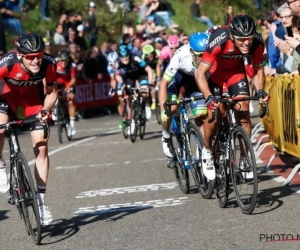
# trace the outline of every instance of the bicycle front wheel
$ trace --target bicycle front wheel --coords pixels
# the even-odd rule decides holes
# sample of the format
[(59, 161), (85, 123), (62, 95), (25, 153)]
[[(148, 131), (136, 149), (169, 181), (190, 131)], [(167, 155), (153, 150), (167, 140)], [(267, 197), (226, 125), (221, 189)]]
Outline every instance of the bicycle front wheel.
[(172, 144), (174, 151), (174, 159), (175, 157), (173, 164), (174, 164), (174, 168), (173, 168), (177, 183), (184, 194), (186, 194), (188, 193), (190, 188), (190, 184), (188, 170), (186, 169), (185, 168), (182, 158), (182, 146), (178, 140), (175, 133), (172, 130), (171, 135)]
[(202, 162), (201, 158), (203, 146), (204, 144), (203, 137), (198, 128), (194, 123), (190, 122), (187, 127), (187, 131), (189, 140), (188, 142), (191, 146), (186, 148), (190, 149), (187, 155), (188, 157), (191, 168), (191, 171), (196, 185), (202, 197), (206, 199), (210, 199), (213, 193), (213, 182), (206, 179), (203, 173), (202, 166)]
[(58, 103), (56, 106), (57, 122), (57, 129), (59, 142), (61, 143), (63, 142), (62, 138), (63, 126), (63, 117), (61, 111), (60, 105)]
[[(241, 209), (244, 214), (251, 214), (255, 208), (257, 199), (258, 186), (257, 179), (257, 169), (256, 160), (252, 144), (247, 133), (242, 127), (238, 126), (233, 133), (234, 145), (231, 145), (230, 156), (231, 174), (233, 186), (234, 190), (235, 190), (237, 202)], [(234, 148), (231, 147), (234, 146)]]
[(156, 109), (155, 108), (156, 118), (159, 125), (161, 124), (161, 120), (160, 109), (158, 98), (158, 91), (155, 91), (155, 95)]
[(28, 231), (31, 236), (34, 243), (38, 245), (41, 241), (41, 230), (40, 217), (37, 200), (37, 195), (35, 187), (29, 166), (26, 159), (22, 153), (19, 153), (16, 158), (15, 161), (19, 178), (20, 198), (20, 203), (22, 204), (23, 216), (27, 225)]
[(139, 135), (141, 140), (143, 140), (145, 134), (146, 126), (146, 117), (145, 106), (145, 102), (143, 102), (141, 108), (140, 118), (139, 129)]
[(133, 143), (136, 141), (138, 129), (137, 118), (138, 120), (138, 105), (135, 100), (134, 102), (133, 100), (131, 110), (130, 128), (130, 138)]

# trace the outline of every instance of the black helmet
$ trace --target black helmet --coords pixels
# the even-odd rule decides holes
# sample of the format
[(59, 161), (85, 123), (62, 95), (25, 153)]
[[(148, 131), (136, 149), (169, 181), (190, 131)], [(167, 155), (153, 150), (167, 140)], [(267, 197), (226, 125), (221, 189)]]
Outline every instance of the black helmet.
[(27, 54), (36, 53), (44, 51), (45, 46), (45, 42), (44, 42), (42, 37), (34, 33), (26, 33), (28, 34), (23, 34), (16, 38), (15, 43), (15, 49), (21, 54)]
[(127, 46), (127, 45), (124, 44), (119, 46), (119, 50), (118, 53), (119, 57), (123, 58), (124, 57), (128, 57), (130, 54), (130, 52)]
[(58, 60), (63, 61), (69, 61), (71, 57), (70, 56), (70, 52), (67, 50), (61, 50), (58, 54)]
[(229, 25), (229, 29), (233, 36), (244, 37), (255, 35), (254, 34), (256, 31), (256, 24), (254, 20), (251, 16), (247, 15), (236, 15), (232, 20), (230, 24)]

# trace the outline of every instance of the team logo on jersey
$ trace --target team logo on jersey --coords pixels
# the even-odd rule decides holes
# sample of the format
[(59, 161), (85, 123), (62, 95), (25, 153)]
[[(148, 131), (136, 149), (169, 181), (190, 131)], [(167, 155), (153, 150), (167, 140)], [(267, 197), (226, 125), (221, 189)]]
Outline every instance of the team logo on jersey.
[(22, 75), (22, 73), (17, 73), (16, 76), (16, 78), (20, 78)]
[(38, 84), (42, 83), (42, 79), (37, 80), (33, 81), (22, 81), (16, 80), (9, 78), (7, 78), (6, 81), (14, 85), (19, 86), (29, 86)]
[(242, 82), (238, 83), (239, 88), (243, 88), (248, 84), (245, 82)]
[(227, 59), (241, 59), (245, 56), (243, 55), (220, 55), (220, 57)]
[(0, 60), (0, 64), (2, 64), (2, 63), (7, 61), (13, 58), (13, 57), (12, 53), (11, 55), (9, 55), (5, 57)]
[(223, 32), (222, 34), (217, 37), (211, 42), (210, 41), (209, 47), (212, 48), (213, 46), (217, 44), (222, 40), (226, 38), (226, 32)]

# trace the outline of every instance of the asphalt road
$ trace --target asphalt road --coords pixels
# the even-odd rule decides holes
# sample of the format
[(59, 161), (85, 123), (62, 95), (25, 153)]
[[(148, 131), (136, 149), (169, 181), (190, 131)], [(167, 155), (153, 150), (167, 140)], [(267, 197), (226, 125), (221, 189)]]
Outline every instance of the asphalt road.
[[(80, 121), (77, 125), (77, 134), (73, 141), (59, 144), (55, 127), (52, 127), (49, 152), (51, 164), (49, 182), (47, 187), (46, 202), (55, 218), (52, 224), (43, 228), (42, 246), (38, 247), (33, 244), (30, 237), (25, 234), (24, 226), (15, 207), (7, 203), (5, 194), (0, 194), (0, 249), (113, 249), (196, 249), (300, 249), (300, 241), (295, 240), (300, 233), (299, 220), (299, 196), (290, 189), (273, 180), (274, 173), (267, 173), (259, 176), (259, 188), (258, 203), (252, 215), (243, 215), (232, 195), (227, 208), (221, 209), (214, 198), (204, 201), (194, 187), (190, 194), (183, 194), (177, 185), (172, 171), (166, 167), (166, 160), (162, 152), (160, 127), (153, 116), (147, 126), (147, 132), (144, 140), (131, 143), (129, 139), (125, 140), (117, 127), (120, 119), (116, 115)], [(24, 133), (19, 136), (22, 150), (33, 169), (34, 160), (29, 133)], [(266, 242), (266, 236), (279, 240), (277, 234), (289, 234), (289, 240), (293, 237), (295, 241), (273, 242)], [(8, 152), (4, 151), (5, 160), (9, 159)], [(257, 115), (252, 121), (258, 122)], [(279, 238), (285, 239), (286, 235)]]

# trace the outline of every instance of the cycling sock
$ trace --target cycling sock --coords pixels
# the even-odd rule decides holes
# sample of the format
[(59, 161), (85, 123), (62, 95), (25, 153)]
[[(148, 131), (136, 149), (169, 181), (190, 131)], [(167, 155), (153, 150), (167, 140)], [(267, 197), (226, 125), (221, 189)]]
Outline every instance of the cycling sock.
[(155, 103), (156, 102), (154, 97), (152, 100), (152, 103)]
[(213, 152), (211, 150), (207, 150), (204, 146), (203, 151), (203, 153), (206, 154), (211, 154)]
[(38, 200), (38, 204), (40, 205), (44, 205), (44, 198), (46, 190), (46, 186), (41, 186), (37, 185), (37, 191), (38, 195), (37, 196)]
[(170, 132), (168, 131), (162, 130), (162, 136), (165, 138), (170, 138)]
[(75, 123), (75, 117), (70, 117), (70, 126), (73, 127), (74, 127)]

